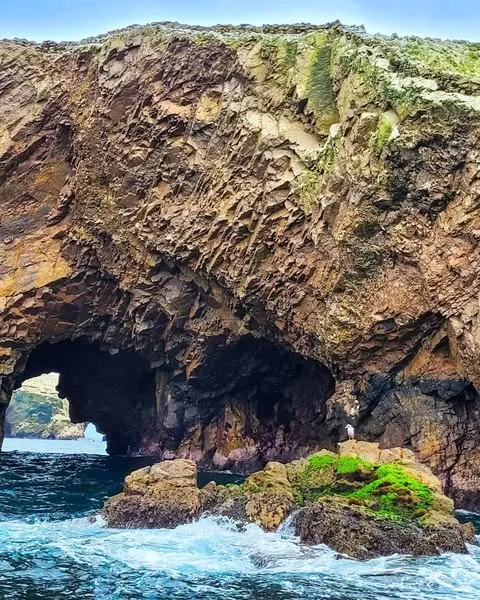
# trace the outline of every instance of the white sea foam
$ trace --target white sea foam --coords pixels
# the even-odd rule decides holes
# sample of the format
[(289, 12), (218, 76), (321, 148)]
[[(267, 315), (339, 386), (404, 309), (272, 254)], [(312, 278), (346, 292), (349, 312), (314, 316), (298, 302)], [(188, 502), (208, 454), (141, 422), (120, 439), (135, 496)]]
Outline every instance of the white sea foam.
[[(266, 533), (256, 526), (241, 524), (230, 519), (207, 517), (172, 530), (119, 530), (106, 528), (102, 517), (84, 517), (99, 509), (105, 496), (114, 493), (112, 476), (120, 478), (120, 463), (104, 457), (70, 457), (19, 454), (13, 455), (3, 454), (0, 472), (0, 599), (17, 600), (40, 598), (47, 600), (134, 600), (476, 600), (480, 600), (480, 548), (471, 545), (469, 555), (446, 554), (440, 557), (418, 558), (394, 556), (363, 562), (338, 558), (337, 554), (325, 546), (303, 546), (295, 535), (292, 516), (276, 533)], [(462, 514), (462, 518), (471, 519), (472, 515)]]
[(480, 597), (480, 566), (478, 549), (471, 555), (446, 554), (440, 557), (422, 558), (395, 556), (363, 562), (338, 558), (334, 552), (324, 546), (310, 547), (302, 545), (292, 532), (266, 533), (254, 525), (239, 526), (231, 520), (209, 517), (173, 530), (118, 530), (105, 528), (100, 520), (75, 519), (71, 521), (30, 524), (12, 521), (3, 524), (0, 540), (1, 556), (8, 570), (8, 553), (17, 552), (20, 546), (33, 562), (43, 561), (28, 571), (28, 577), (35, 579), (43, 578), (46, 569), (60, 581), (65, 579), (65, 573), (55, 568), (55, 564), (67, 560), (79, 568), (101, 573), (104, 578), (121, 576), (160, 585), (162, 580), (167, 587), (175, 581), (184, 582), (175, 590), (200, 586), (212, 598), (250, 598), (241, 594), (228, 595), (220, 583), (224, 580), (227, 587), (242, 581), (248, 591), (252, 586), (257, 590), (268, 582), (279, 592), (270, 598), (284, 598), (289, 589), (293, 596), (286, 597), (356, 600), (376, 599), (423, 600), (472, 600)]

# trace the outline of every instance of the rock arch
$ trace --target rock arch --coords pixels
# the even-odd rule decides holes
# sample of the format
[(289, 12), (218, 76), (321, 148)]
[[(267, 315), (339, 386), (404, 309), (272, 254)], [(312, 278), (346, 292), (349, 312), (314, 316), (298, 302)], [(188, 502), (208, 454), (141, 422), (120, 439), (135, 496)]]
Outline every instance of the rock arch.
[[(247, 467), (271, 457), (285, 457), (337, 441), (348, 418), (354, 421), (359, 436), (414, 447), (461, 499), (480, 481), (478, 446), (479, 325), (478, 162), (478, 85), (460, 69), (447, 72), (408, 54), (408, 42), (374, 37), (344, 26), (198, 29), (161, 24), (124, 30), (77, 44), (33, 44), (19, 40), (0, 42), (0, 411), (5, 409), (12, 390), (45, 351), (51, 361), (60, 347), (68, 356), (85, 343), (100, 363), (126, 360), (125, 370), (154, 377), (156, 418), (151, 418), (151, 395), (145, 394), (146, 416), (131, 415), (132, 436), (110, 432), (112, 449), (190, 455), (210, 465)], [(439, 41), (419, 41), (428, 55), (445, 50)], [(81, 410), (68, 375), (66, 366), (65, 390), (72, 395), (72, 411)], [(451, 52), (468, 52), (461, 42)]]
[(44, 343), (33, 350), (28, 357), (22, 379), (27, 379), (44, 373), (59, 372), (58, 395), (69, 400), (70, 418), (74, 423), (92, 422), (98, 430), (106, 435), (108, 452), (112, 454), (128, 454), (138, 450), (148, 419), (155, 419), (155, 373), (141, 356), (130, 351), (116, 351), (112, 353), (105, 350), (97, 343), (89, 343), (81, 339), (53, 344)]
[(83, 338), (41, 344), (29, 352), (22, 368), (18, 367), (12, 380), (14, 387), (19, 387), (24, 380), (52, 371), (59, 372), (58, 394), (69, 400), (71, 422), (92, 422), (107, 438), (107, 452), (114, 454), (153, 454), (161, 457), (178, 455), (193, 458), (203, 467), (230, 468), (247, 472), (274, 458), (287, 460), (320, 443), (331, 447), (332, 442), (325, 425), (327, 400), (334, 393), (335, 383), (329, 370), (321, 364), (303, 358), (270, 342), (247, 335), (229, 344), (217, 344), (199, 367), (192, 369), (187, 378), (183, 369), (173, 370), (166, 360), (150, 362), (142, 351), (111, 349)]

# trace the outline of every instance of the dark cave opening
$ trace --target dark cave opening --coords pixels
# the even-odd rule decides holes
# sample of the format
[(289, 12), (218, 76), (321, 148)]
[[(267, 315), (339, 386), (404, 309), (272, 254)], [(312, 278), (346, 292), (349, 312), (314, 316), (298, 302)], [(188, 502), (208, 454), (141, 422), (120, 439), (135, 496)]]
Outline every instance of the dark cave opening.
[(178, 440), (189, 436), (196, 439), (193, 454), (201, 447), (201, 464), (218, 468), (235, 470), (245, 473), (261, 467), (269, 460), (288, 460), (298, 457), (307, 448), (328, 447), (333, 445), (326, 421), (328, 400), (334, 392), (336, 383), (331, 371), (320, 362), (305, 358), (289, 349), (264, 338), (247, 335), (231, 343), (220, 344), (211, 349), (202, 365), (193, 371), (187, 381), (181, 378), (175, 381), (170, 388), (172, 401), (184, 406), (178, 412)]
[(14, 387), (18, 389), (28, 379), (50, 372), (59, 372), (58, 396), (68, 400), (70, 420), (74, 423), (91, 423), (106, 437), (108, 454), (140, 454), (166, 458), (176, 456), (193, 457), (203, 468), (230, 469), (244, 473), (263, 466), (269, 460), (289, 460), (298, 456), (308, 449), (332, 446), (332, 438), (327, 421), (327, 401), (335, 391), (335, 378), (325, 365), (304, 357), (281, 345), (260, 337), (246, 335), (232, 341), (217, 338), (208, 340), (201, 361), (180, 363), (175, 357), (159, 356), (154, 367), (139, 351), (114, 349), (102, 344), (85, 339), (68, 340), (56, 343), (42, 343), (31, 351), (14, 379)]
[(135, 452), (139, 445), (142, 432), (142, 419), (146, 408), (155, 406), (155, 375), (147, 362), (139, 354), (132, 351), (108, 351), (98, 344), (81, 340), (59, 342), (55, 344), (43, 343), (32, 351), (26, 363), (25, 369), (21, 377), (16, 383), (17, 389), (26, 380), (46, 373), (59, 372), (58, 391), (59, 397), (68, 399), (71, 423), (91, 423), (106, 436), (108, 454), (125, 454)]

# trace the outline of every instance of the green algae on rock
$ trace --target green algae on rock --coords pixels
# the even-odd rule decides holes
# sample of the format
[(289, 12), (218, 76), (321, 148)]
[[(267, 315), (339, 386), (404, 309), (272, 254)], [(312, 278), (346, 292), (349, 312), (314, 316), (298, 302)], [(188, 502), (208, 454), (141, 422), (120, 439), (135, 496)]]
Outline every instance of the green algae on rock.
[(408, 521), (401, 524), (375, 515), (366, 515), (364, 509), (337, 496), (323, 498), (297, 512), (294, 517), (295, 532), (303, 542), (311, 544), (325, 544), (343, 555), (359, 559), (368, 559), (395, 554), (422, 555), (437, 555), (443, 552), (467, 553), (465, 543), (476, 543), (473, 528), (461, 526), (448, 520), (432, 526), (421, 527)]
[[(323, 450), (305, 459), (300, 459), (287, 464), (269, 462), (263, 470), (251, 474), (243, 483), (223, 486), (210, 483), (199, 491), (196, 482), (194, 462), (182, 460), (167, 461), (133, 473), (125, 480), (124, 492), (106, 502), (104, 513), (109, 526), (169, 527), (209, 514), (224, 516), (257, 524), (267, 531), (275, 530), (290, 514), (300, 539), (307, 543), (326, 543), (339, 552), (358, 558), (367, 558), (398, 552), (413, 554), (437, 554), (443, 551), (466, 552), (465, 542), (474, 542), (474, 534), (470, 528), (461, 526), (453, 516), (453, 503), (441, 493), (438, 480), (407, 451), (399, 449), (380, 451), (378, 444), (347, 442), (340, 445), (338, 454)], [(163, 474), (161, 478), (151, 477), (154, 469)]]
[(394, 520), (406, 520), (426, 515), (433, 502), (433, 493), (429, 486), (406, 470), (401, 460), (381, 465), (374, 464), (358, 456), (343, 456), (321, 453), (309, 457), (304, 469), (296, 473), (292, 480), (292, 485), (297, 502), (300, 506), (326, 496), (341, 496), (357, 505), (362, 505), (373, 514)]

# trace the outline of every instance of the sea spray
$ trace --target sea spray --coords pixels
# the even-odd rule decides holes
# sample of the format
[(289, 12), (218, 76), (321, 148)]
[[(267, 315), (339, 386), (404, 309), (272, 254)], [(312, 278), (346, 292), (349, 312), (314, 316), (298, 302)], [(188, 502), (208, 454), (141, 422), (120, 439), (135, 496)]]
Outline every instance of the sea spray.
[(446, 554), (440, 557), (418, 558), (395, 556), (365, 562), (341, 559), (326, 546), (302, 546), (293, 533), (293, 516), (289, 517), (275, 533), (265, 533), (259, 527), (220, 517), (207, 517), (172, 530), (116, 530), (105, 527), (103, 521), (87, 518), (97, 513), (105, 496), (120, 488), (123, 477), (130, 464), (122, 459), (97, 456), (64, 456), (19, 453), (0, 455), (0, 505), (2, 524), (0, 531), (0, 598), (19, 600), (42, 598), (60, 600), (79, 598), (90, 600), (251, 600), (260, 598), (268, 600), (473, 600), (480, 597), (480, 551), (472, 546), (470, 555)]

